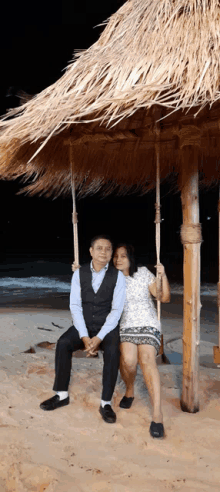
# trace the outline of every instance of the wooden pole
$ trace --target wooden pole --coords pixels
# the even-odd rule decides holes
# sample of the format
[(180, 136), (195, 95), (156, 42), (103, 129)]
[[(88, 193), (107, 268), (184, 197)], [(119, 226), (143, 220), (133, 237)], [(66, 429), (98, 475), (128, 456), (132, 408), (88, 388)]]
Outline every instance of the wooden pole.
[(219, 259), (218, 257), (219, 263), (219, 273), (218, 290), (217, 300), (218, 302), (218, 321), (219, 325), (218, 330), (218, 346), (214, 346), (213, 349), (214, 363), (218, 364), (218, 367), (220, 367), (219, 364), (220, 366), (220, 184), (219, 187), (219, 195), (218, 208), (219, 228), (219, 245), (218, 243), (219, 249)]
[(184, 309), (183, 324), (183, 382), (181, 400), (181, 409), (186, 412), (195, 413), (199, 411), (199, 352), (200, 330), (200, 256), (201, 234), (199, 219), (199, 198), (198, 175), (198, 146), (186, 145), (181, 149), (182, 161), (182, 172), (181, 195), (183, 218), (183, 224), (181, 233), (184, 251), (184, 298), (183, 305)]
[(70, 163), (71, 169), (71, 183), (72, 191), (73, 211), (72, 217), (73, 227), (73, 231), (74, 251), (74, 262), (72, 268), (73, 272), (74, 271), (79, 267), (79, 255), (78, 234), (78, 227), (77, 222), (78, 222), (77, 218), (76, 205), (75, 191), (74, 170), (74, 166), (73, 151), (71, 143), (69, 146)]

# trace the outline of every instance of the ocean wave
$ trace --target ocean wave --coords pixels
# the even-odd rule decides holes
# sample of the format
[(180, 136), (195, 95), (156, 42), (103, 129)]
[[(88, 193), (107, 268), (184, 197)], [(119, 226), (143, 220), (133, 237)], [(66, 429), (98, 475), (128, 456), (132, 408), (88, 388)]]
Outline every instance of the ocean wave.
[[(0, 289), (4, 289), (8, 291), (13, 290), (35, 290), (37, 289), (47, 291), (69, 293), (71, 287), (71, 283), (69, 282), (62, 281), (57, 278), (45, 277), (30, 277), (20, 278), (6, 277), (2, 277), (0, 280)], [(212, 296), (214, 297), (217, 296), (217, 285), (215, 284), (201, 283), (201, 295)], [(183, 295), (183, 285), (178, 283), (170, 283), (171, 290), (171, 294), (176, 294)]]
[[(201, 295), (207, 296), (211, 296), (216, 297), (217, 295), (217, 284), (214, 284), (202, 283), (200, 287), (200, 291)], [(171, 283), (173, 284), (170, 284), (171, 290), (171, 294), (176, 294), (183, 295), (183, 285), (175, 283)]]
[(9, 290), (20, 289), (36, 289), (51, 290), (55, 292), (70, 292), (70, 288), (71, 286), (69, 282), (60, 281), (57, 279), (46, 277), (35, 277), (19, 278), (5, 277), (0, 279), (0, 288)]

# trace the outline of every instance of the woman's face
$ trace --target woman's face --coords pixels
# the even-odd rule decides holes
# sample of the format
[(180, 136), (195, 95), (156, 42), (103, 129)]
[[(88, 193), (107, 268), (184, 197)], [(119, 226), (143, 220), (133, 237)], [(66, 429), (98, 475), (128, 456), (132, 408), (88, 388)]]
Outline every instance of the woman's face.
[(127, 252), (125, 248), (123, 247), (119, 247), (115, 252), (113, 260), (114, 265), (118, 270), (122, 271), (123, 274), (127, 276), (129, 275), (129, 270), (130, 264), (129, 260), (127, 256)]

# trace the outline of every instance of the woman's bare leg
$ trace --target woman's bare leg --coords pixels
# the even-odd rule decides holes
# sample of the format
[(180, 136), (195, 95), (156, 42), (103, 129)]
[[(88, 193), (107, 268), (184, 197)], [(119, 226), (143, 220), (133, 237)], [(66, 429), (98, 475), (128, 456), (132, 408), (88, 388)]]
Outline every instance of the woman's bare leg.
[(134, 396), (134, 385), (136, 374), (137, 367), (138, 357), (137, 345), (129, 342), (122, 342), (120, 345), (120, 350), (121, 354), (120, 359), (120, 371), (122, 378), (125, 383), (126, 387), (126, 391), (125, 396), (128, 398)]
[(152, 420), (156, 423), (163, 423), (163, 416), (161, 408), (161, 397), (160, 376), (156, 361), (156, 351), (155, 347), (148, 345), (138, 345), (138, 360), (143, 373), (144, 379), (149, 392), (150, 397), (153, 410)]

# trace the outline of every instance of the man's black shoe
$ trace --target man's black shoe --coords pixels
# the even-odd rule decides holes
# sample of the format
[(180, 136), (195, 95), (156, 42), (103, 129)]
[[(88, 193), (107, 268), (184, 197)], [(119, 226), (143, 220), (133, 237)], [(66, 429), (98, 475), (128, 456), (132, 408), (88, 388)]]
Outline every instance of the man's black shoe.
[(99, 411), (104, 421), (108, 423), (115, 423), (116, 421), (116, 415), (115, 413), (109, 404), (108, 404), (104, 406), (104, 409), (101, 405)]
[(47, 400), (46, 400), (40, 404), (40, 408), (47, 411), (53, 410), (58, 408), (61, 407), (65, 406), (69, 404), (69, 396), (61, 401), (60, 398), (58, 395), (56, 395), (51, 398)]

